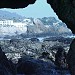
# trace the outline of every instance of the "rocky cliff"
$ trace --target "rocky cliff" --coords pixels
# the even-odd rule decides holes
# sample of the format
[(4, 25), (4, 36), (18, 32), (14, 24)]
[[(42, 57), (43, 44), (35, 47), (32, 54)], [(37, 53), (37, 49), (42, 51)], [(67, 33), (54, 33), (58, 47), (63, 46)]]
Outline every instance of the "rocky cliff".
[[(71, 29), (74, 34), (75, 32), (75, 24), (74, 26), (75, 22), (74, 20), (75, 20), (74, 12), (75, 14), (75, 0), (59, 0), (61, 1), (57, 0), (47, 0), (47, 1), (52, 7), (60, 19), (67, 24), (67, 26)], [(22, 8), (26, 7), (30, 4), (36, 3), (34, 2), (37, 0), (30, 0), (32, 1), (28, 0), (24, 0), (26, 1), (22, 0), (18, 1), (13, 0), (13, 2), (10, 0), (2, 0), (0, 3), (0, 8), (11, 8), (15, 9), (18, 8)], [(65, 14), (65, 12), (66, 12), (66, 13)]]

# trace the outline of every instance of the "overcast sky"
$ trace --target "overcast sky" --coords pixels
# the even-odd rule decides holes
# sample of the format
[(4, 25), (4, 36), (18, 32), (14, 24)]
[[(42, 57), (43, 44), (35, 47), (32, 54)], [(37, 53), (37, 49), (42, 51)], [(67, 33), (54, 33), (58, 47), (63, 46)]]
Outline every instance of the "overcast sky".
[(46, 0), (35, 0), (37, 1), (33, 4), (29, 5), (25, 8), (21, 9), (7, 9), (3, 8), (5, 9), (0, 9), (1, 10), (5, 10), (11, 12), (15, 12), (23, 16), (28, 17), (38, 18), (47, 17), (56, 17), (58, 19), (57, 15), (55, 14), (53, 10), (50, 6), (49, 3), (48, 5)]

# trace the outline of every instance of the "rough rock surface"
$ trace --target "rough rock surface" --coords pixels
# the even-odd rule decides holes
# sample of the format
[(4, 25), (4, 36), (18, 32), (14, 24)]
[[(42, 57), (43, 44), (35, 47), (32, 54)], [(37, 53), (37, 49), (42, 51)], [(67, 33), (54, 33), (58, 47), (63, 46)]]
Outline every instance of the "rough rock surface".
[(75, 39), (74, 39), (71, 44), (70, 46), (70, 50), (69, 50), (67, 58), (67, 62), (69, 66), (69, 69), (71, 73), (71, 75), (75, 75)]

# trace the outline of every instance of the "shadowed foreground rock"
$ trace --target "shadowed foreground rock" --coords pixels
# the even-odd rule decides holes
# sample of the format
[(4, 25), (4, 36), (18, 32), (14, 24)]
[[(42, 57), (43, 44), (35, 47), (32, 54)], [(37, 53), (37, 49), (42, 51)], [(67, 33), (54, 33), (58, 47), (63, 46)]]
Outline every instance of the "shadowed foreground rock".
[(11, 61), (9, 61), (5, 55), (4, 51), (3, 53), (1, 47), (0, 46), (0, 75), (16, 75), (16, 71), (15, 67)]
[(50, 61), (48, 62), (42, 60), (30, 58), (27, 57), (29, 56), (25, 57), (24, 57), (20, 59), (19, 60), (17, 66), (17, 74), (31, 75), (70, 75), (68, 71), (69, 70), (61, 70), (57, 68), (56, 67), (53, 63), (53, 62)]
[(67, 61), (71, 75), (75, 75), (75, 39), (74, 39), (71, 44), (70, 47), (70, 49), (68, 53), (67, 60)]
[[(75, 14), (74, 16), (75, 12), (75, 0), (47, 0), (47, 1), (51, 6), (57, 15), (58, 15), (59, 19), (60, 19), (64, 22), (66, 23), (67, 27), (71, 29), (74, 34), (75, 34)], [(36, 0), (18, 0), (20, 1), (15, 0), (11, 1), (13, 0), (1, 0), (0, 3), (0, 8), (11, 8), (15, 9), (20, 8), (24, 8), (28, 6), (30, 4), (34, 4)]]

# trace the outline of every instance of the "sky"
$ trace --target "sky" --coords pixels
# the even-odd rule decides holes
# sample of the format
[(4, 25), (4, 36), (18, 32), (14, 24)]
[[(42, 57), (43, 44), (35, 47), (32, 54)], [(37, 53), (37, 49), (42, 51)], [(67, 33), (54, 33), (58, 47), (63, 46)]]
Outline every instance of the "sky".
[(58, 17), (54, 12), (50, 5), (48, 4), (46, 0), (35, 0), (37, 1), (33, 4), (28, 5), (26, 8), (14, 9), (9, 9), (3, 8), (5, 9), (0, 9), (1, 10), (5, 10), (13, 13), (14, 12), (20, 15), (27, 17), (39, 18), (46, 17), (56, 17), (54, 18), (58, 19)]

